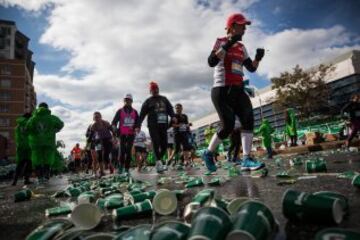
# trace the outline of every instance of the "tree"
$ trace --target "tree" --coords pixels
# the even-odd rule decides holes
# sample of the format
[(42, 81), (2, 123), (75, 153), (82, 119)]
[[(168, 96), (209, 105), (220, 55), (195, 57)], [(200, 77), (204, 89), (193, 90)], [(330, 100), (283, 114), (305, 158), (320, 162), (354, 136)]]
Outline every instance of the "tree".
[(284, 72), (280, 74), (280, 77), (271, 78), (272, 85), (272, 89), (276, 89), (275, 106), (281, 109), (286, 108), (294, 108), (298, 111), (300, 118), (308, 118), (316, 114), (329, 112), (329, 95), (330, 93), (329, 88), (325, 81), (325, 79), (329, 74), (335, 70), (335, 67), (328, 65), (320, 65), (305, 72), (299, 65), (295, 65), (292, 72)]

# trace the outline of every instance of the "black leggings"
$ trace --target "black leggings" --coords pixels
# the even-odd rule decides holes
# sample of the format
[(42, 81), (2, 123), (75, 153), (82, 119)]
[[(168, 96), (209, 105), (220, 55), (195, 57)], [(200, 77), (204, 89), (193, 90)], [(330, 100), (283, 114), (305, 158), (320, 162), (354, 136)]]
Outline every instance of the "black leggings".
[(234, 159), (238, 156), (240, 148), (241, 142), (241, 134), (240, 130), (237, 129), (233, 131), (230, 136), (230, 140), (231, 144), (228, 151), (228, 154), (231, 155), (234, 150), (233, 160)]
[(154, 155), (155, 153), (156, 160), (162, 160), (162, 158), (165, 154), (167, 150), (167, 124), (157, 124), (159, 125), (155, 125), (149, 126), (149, 133), (152, 141), (153, 149)]
[(112, 148), (112, 144), (111, 139), (103, 139), (102, 142), (102, 149), (96, 151), (97, 157), (98, 162), (105, 162), (105, 164), (109, 164), (110, 162), (110, 155)]
[(243, 87), (239, 86), (227, 86), (223, 87), (216, 87), (212, 88), (211, 95), (212, 101), (221, 122), (221, 129), (217, 133), (220, 139), (224, 139), (228, 137), (231, 132), (233, 131), (235, 123), (235, 116), (239, 117), (242, 127), (242, 132), (253, 132), (254, 124), (253, 110), (251, 102), (249, 97), (244, 91)]
[(120, 146), (121, 151), (120, 158), (120, 163), (122, 167), (125, 167), (125, 169), (129, 169), (130, 168), (131, 158), (131, 152), (134, 140), (134, 135), (121, 135), (120, 140)]

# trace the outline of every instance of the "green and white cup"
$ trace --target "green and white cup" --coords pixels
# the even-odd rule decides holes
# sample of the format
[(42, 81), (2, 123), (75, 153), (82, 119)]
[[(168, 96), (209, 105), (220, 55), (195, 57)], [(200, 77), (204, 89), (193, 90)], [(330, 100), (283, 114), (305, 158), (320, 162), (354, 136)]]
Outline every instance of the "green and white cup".
[(108, 199), (101, 198), (97, 199), (97, 200), (95, 204), (97, 206), (101, 209), (104, 209), (105, 207), (105, 203), (107, 200)]
[(140, 214), (151, 213), (153, 208), (150, 200), (148, 199), (144, 200), (146, 201), (135, 203), (134, 205), (130, 205), (125, 207), (117, 208), (119, 209), (114, 209), (112, 213), (114, 219), (117, 220), (122, 220), (127, 218), (133, 216)]
[(352, 182), (351, 182), (353, 186), (360, 188), (360, 175), (355, 175), (352, 180)]
[(221, 184), (221, 182), (220, 177), (213, 177), (208, 183), (209, 186), (220, 186)]
[(335, 228), (329, 228), (319, 231), (315, 236), (315, 240), (356, 240), (360, 239), (360, 232), (355, 231), (347, 229)]
[(347, 198), (342, 194), (337, 192), (329, 191), (321, 191), (313, 193), (313, 195), (321, 196), (334, 199), (339, 199), (345, 215), (348, 215), (349, 213), (349, 202)]
[(72, 212), (71, 208), (69, 207), (71, 206), (61, 206), (63, 207), (58, 207), (50, 208), (45, 210), (45, 216), (48, 217), (52, 217), (57, 216), (66, 215)]
[(250, 240), (264, 240), (268, 239), (276, 232), (277, 226), (275, 219), (270, 209), (266, 205), (259, 201), (249, 200), (242, 204), (238, 211), (234, 215), (233, 225), (231, 231), (227, 236), (226, 240), (235, 240), (239, 239)]
[(201, 178), (197, 178), (189, 182), (185, 185), (186, 188), (190, 188), (199, 186), (203, 186), (204, 184), (203, 179)]
[(282, 209), (284, 216), (290, 220), (297, 221), (302, 221), (320, 223), (334, 223), (338, 224), (342, 222), (344, 214), (343, 208), (339, 199), (330, 198), (322, 196), (310, 194), (303, 192), (299, 192), (291, 189), (287, 189), (283, 195), (282, 202)]
[(142, 224), (144, 225), (139, 225), (119, 234), (119, 235), (114, 238), (116, 240), (150, 240), (151, 226), (152, 225), (146, 224)]
[(245, 202), (250, 200), (250, 198), (246, 197), (240, 197), (236, 198), (230, 201), (227, 206), (227, 210), (230, 215), (235, 214), (239, 209)]
[(149, 192), (145, 192), (137, 194), (132, 195), (135, 203), (137, 202), (141, 202), (147, 199), (148, 199), (152, 200), (156, 194), (156, 191), (147, 191)]
[(64, 219), (54, 219), (40, 226), (30, 233), (26, 238), (26, 240), (46, 240), (54, 238), (57, 235), (59, 235), (68, 229), (74, 226), (72, 222), (68, 220)]
[(150, 235), (150, 239), (159, 240), (170, 240), (168, 239), (175, 240), (186, 240), (190, 230), (189, 226), (183, 223), (176, 221), (167, 221), (169, 222), (164, 222), (156, 226), (153, 230)]
[(178, 203), (177, 198), (175, 193), (166, 189), (160, 189), (154, 197), (152, 201), (152, 204), (155, 212), (161, 215), (169, 215), (176, 211)]
[(106, 200), (104, 204), (104, 208), (109, 209), (114, 209), (119, 208), (124, 206), (124, 201), (122, 199), (116, 198), (110, 198), (106, 199)]
[(214, 240), (225, 239), (227, 235), (231, 228), (231, 221), (228, 214), (223, 210), (219, 208), (213, 207), (204, 207), (197, 211), (194, 216), (192, 220), (192, 225), (188, 237), (189, 240)]
[(86, 191), (88, 192), (84, 192), (79, 195), (77, 199), (78, 204), (89, 203), (94, 203), (95, 201), (95, 194), (94, 192)]
[(56, 240), (78, 240), (79, 238), (83, 239), (84, 235), (87, 235), (87, 232), (84, 230), (79, 229), (75, 228), (71, 228), (67, 230), (59, 235), (56, 236)]
[(32, 194), (31, 190), (29, 189), (24, 189), (20, 191), (19, 191), (14, 194), (14, 201), (17, 202), (28, 200), (31, 198)]
[(80, 229), (89, 230), (94, 228), (101, 222), (102, 216), (100, 209), (95, 205), (94, 204), (84, 203), (86, 204), (81, 204), (76, 206), (73, 210), (71, 215), (71, 219), (75, 225), (77, 227)]
[(318, 160), (307, 160), (305, 163), (305, 170), (309, 173), (327, 172), (326, 160), (322, 160), (316, 159)]
[(79, 188), (72, 187), (68, 187), (66, 191), (71, 197), (78, 197), (81, 193), (81, 189)]
[(194, 202), (198, 203), (202, 206), (206, 205), (206, 203), (210, 203), (214, 197), (215, 193), (214, 189), (204, 189), (198, 193), (193, 197), (192, 202)]

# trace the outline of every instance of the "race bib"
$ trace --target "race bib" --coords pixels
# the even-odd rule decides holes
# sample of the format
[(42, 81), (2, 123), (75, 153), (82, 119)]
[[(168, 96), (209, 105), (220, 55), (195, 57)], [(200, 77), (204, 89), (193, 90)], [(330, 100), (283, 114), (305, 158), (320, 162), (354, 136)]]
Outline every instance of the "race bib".
[(95, 146), (95, 150), (98, 151), (102, 150), (102, 144), (96, 144)]
[(234, 75), (235, 74), (239, 75), (244, 76), (243, 71), (243, 69), (240, 61), (238, 61), (234, 60), (233, 62), (232, 60), (231, 67), (231, 71)]
[(167, 115), (163, 113), (158, 113), (157, 116), (157, 123), (165, 123), (166, 125), (168, 118), (167, 120)]
[(132, 127), (133, 126), (135, 122), (133, 118), (129, 117), (125, 117), (124, 119), (124, 123), (123, 126), (126, 127)]
[(186, 131), (187, 131), (187, 125), (185, 124), (181, 124), (179, 127), (179, 131), (183, 132)]

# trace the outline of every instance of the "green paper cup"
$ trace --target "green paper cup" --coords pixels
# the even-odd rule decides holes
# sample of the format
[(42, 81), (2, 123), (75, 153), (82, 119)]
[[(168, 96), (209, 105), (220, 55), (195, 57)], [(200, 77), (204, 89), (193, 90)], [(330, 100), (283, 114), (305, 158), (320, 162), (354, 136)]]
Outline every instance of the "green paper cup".
[(94, 228), (101, 222), (102, 216), (100, 209), (95, 205), (86, 203), (87, 204), (81, 204), (76, 206), (73, 210), (71, 215), (71, 219), (75, 225), (77, 227), (80, 229), (89, 230)]
[(81, 190), (78, 188), (71, 187), (67, 188), (66, 192), (72, 197), (77, 197), (81, 194)]
[(30, 233), (26, 238), (26, 240), (45, 240), (54, 238), (57, 235), (59, 235), (68, 229), (72, 227), (73, 227), (73, 223), (71, 221), (64, 219), (54, 219), (40, 226)]
[(123, 200), (116, 197), (112, 197), (114, 198), (110, 198), (106, 199), (106, 200), (104, 204), (104, 208), (109, 209), (114, 209), (119, 208), (124, 206), (124, 204)]
[(204, 189), (198, 193), (193, 197), (192, 202), (195, 202), (202, 206), (206, 205), (206, 203), (210, 203), (214, 197), (215, 193), (216, 192), (212, 189)]
[[(221, 198), (219, 199), (220, 198), (216, 198), (215, 201), (215, 206), (220, 208), (228, 212), (227, 207), (229, 203), (230, 202), (226, 200)], [(211, 204), (210, 204), (211, 206), (213, 205)]]
[(155, 240), (170, 240), (168, 239), (175, 240), (186, 240), (189, 232), (190, 231), (190, 227), (183, 223), (176, 221), (171, 221), (167, 222), (164, 222), (156, 226), (153, 230), (150, 235), (150, 238)]
[(208, 183), (209, 186), (220, 186), (221, 184), (220, 177), (213, 177)]
[(142, 224), (144, 225), (139, 225), (119, 234), (119, 235), (114, 238), (116, 240), (150, 240), (151, 226), (152, 225), (146, 224)]
[(148, 199), (144, 200), (146, 201), (136, 203), (136, 204), (116, 209), (113, 210), (112, 214), (115, 220), (122, 220), (127, 218), (133, 216), (140, 214), (151, 213), (153, 208), (150, 200)]
[(161, 215), (169, 215), (176, 211), (178, 202), (177, 203), (177, 198), (175, 193), (166, 189), (160, 189), (153, 199), (152, 204), (155, 212)]
[(264, 240), (269, 239), (271, 235), (275, 233), (277, 226), (275, 219), (270, 209), (265, 205), (259, 201), (249, 200), (242, 204), (240, 208), (234, 215), (234, 219), (232, 228), (226, 239), (227, 240), (236, 240), (240, 239), (249, 240)]
[(235, 214), (239, 209), (246, 201), (250, 200), (250, 198), (246, 197), (238, 197), (240, 198), (236, 198), (232, 200), (231, 200), (227, 206), (227, 211), (228, 211), (230, 215)]
[(343, 208), (339, 199), (330, 198), (322, 196), (314, 195), (303, 192), (298, 192), (291, 189), (287, 189), (284, 194), (282, 201), (282, 209), (284, 216), (290, 220), (297, 221), (311, 222), (318, 223), (334, 223), (338, 224), (342, 222), (344, 214)]
[(31, 198), (32, 194), (31, 190), (29, 189), (26, 189), (19, 191), (14, 194), (14, 201), (17, 202), (28, 200)]
[(82, 240), (87, 234), (88, 233), (84, 231), (76, 228), (70, 228), (70, 229), (65, 231), (65, 232), (60, 235), (56, 236), (56, 240), (77, 240), (81, 238)]
[(141, 202), (147, 199), (148, 199), (152, 200), (156, 194), (156, 191), (148, 191), (150, 192), (145, 192), (137, 194), (134, 194), (133, 197), (135, 203), (137, 202)]
[(100, 198), (96, 201), (95, 205), (99, 207), (100, 209), (104, 209), (105, 207), (105, 203), (107, 200), (108, 199)]
[(51, 217), (63, 215), (66, 215), (72, 212), (71, 208), (69, 207), (71, 206), (62, 206), (64, 207), (60, 207), (50, 208), (45, 210), (45, 216), (47, 217)]
[(223, 210), (219, 208), (213, 207), (204, 207), (197, 211), (192, 219), (192, 223), (190, 231), (188, 237), (189, 240), (214, 240), (225, 239), (226, 236), (231, 228), (231, 222), (229, 217), (227, 213)]
[(315, 240), (355, 240), (360, 239), (360, 232), (355, 231), (347, 229), (335, 228), (327, 228), (329, 229), (325, 229), (318, 232), (315, 237)]
[(351, 182), (353, 186), (360, 188), (360, 175), (355, 175), (352, 180), (352, 182)]
[(326, 163), (324, 160), (307, 160), (305, 163), (305, 169), (308, 173), (312, 173), (327, 172), (327, 168)]
[(334, 199), (339, 199), (341, 205), (343, 209), (345, 215), (349, 214), (349, 204), (348, 200), (345, 196), (340, 193), (331, 191), (321, 191), (313, 193), (313, 195), (321, 196)]
[(77, 199), (78, 204), (89, 203), (94, 203), (95, 201), (95, 194), (96, 193), (92, 192), (87, 191), (89, 192), (84, 192), (79, 195)]
[(189, 182), (185, 185), (186, 188), (190, 188), (199, 186), (203, 186), (204, 184), (202, 178), (197, 178)]

